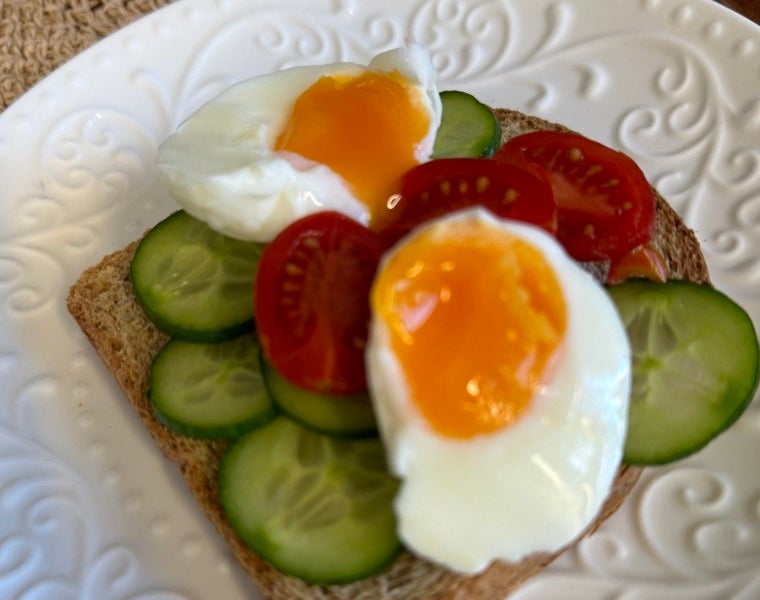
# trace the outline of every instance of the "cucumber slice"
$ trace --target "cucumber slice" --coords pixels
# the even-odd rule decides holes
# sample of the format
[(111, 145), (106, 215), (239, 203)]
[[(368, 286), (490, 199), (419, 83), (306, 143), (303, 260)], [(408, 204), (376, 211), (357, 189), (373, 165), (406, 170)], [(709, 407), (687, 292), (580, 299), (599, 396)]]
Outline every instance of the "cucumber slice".
[(665, 284), (642, 280), (633, 280), (608, 288), (627, 329), (633, 356), (633, 374), (628, 433), (623, 460), (630, 464), (661, 464), (682, 458), (700, 449), (728, 427), (739, 417), (752, 399), (758, 380), (758, 342), (753, 324), (744, 310), (723, 294), (710, 287), (683, 281), (671, 281)]
[(318, 434), (282, 416), (251, 432), (233, 444), (223, 458), (219, 476), (220, 500), (229, 520), (238, 535), (255, 551), (279, 569), (309, 582), (322, 584), (345, 583), (372, 575), (388, 565), (401, 552), (392, 503), (398, 483), (386, 472), (383, 448), (378, 438), (346, 440)]
[(373, 408), (368, 392), (346, 395), (320, 393), (304, 389), (293, 384), (279, 373), (274, 368), (261, 354), (262, 370), (267, 387), (274, 402), (280, 409), (294, 420), (307, 427), (326, 434), (342, 437), (367, 437), (377, 434), (377, 427)]
[(471, 95), (460, 91), (445, 91), (440, 93), (442, 108), (441, 122), (437, 134), (431, 158), (480, 157), (490, 157), (500, 145), (502, 132), (498, 121), (490, 108)]
[(139, 244), (131, 265), (131, 278), (135, 294), (150, 319), (163, 331), (173, 337), (193, 341), (217, 341), (232, 338), (253, 328), (253, 285), (263, 245), (236, 240), (215, 232), (204, 223), (179, 210), (156, 225)]
[(277, 413), (263, 380), (259, 361), (260, 347), (254, 335), (250, 334), (229, 341), (214, 343), (202, 343), (173, 340), (169, 341), (154, 359), (151, 371), (150, 388), (148, 394), (159, 420), (175, 431), (190, 437), (209, 439), (236, 437), (272, 419)]

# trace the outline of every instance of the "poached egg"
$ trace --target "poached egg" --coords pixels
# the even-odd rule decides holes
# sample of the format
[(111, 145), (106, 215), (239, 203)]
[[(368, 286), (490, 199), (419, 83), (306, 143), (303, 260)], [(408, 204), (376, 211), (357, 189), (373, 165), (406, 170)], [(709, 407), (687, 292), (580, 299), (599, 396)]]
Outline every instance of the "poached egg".
[(245, 241), (268, 242), (290, 223), (315, 211), (336, 210), (370, 227), (380, 227), (388, 216), (387, 204), (402, 173), (430, 156), (441, 117), (441, 104), (436, 85), (436, 76), (429, 54), (419, 45), (379, 53), (367, 66), (348, 63), (298, 67), (247, 80), (232, 86), (195, 112), (159, 148), (158, 165), (175, 200), (189, 213), (221, 233)]
[(395, 504), (400, 536), (410, 550), (455, 571), (476, 574), (498, 559), (517, 561), (535, 551), (556, 551), (573, 541), (595, 518), (610, 491), (621, 461), (626, 432), (630, 378), (630, 351), (624, 328), (604, 290), (570, 258), (553, 238), (538, 228), (498, 219), (480, 208), (459, 212), (419, 227), (390, 250), (382, 261), (371, 292), (372, 317), (366, 355), (369, 383), (391, 470), (402, 482)]

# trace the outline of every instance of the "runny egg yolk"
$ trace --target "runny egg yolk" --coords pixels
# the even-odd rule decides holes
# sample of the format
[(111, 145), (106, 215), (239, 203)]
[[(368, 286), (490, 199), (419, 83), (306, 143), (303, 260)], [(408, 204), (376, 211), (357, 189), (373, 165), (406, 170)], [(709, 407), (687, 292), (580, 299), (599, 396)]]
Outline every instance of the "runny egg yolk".
[(435, 239), (428, 235), (418, 235), (396, 250), (377, 277), (372, 292), (372, 309), (388, 326), (393, 351), (402, 368), (412, 400), (433, 429), (447, 437), (466, 438), (499, 430), (514, 420), (526, 407), (551, 368), (552, 358), (563, 338), (566, 327), (566, 310), (560, 285), (543, 255), (527, 242), (511, 234), (486, 228), (475, 223), (465, 225), (466, 231), (451, 239)]
[(357, 76), (323, 76), (296, 99), (291, 116), (276, 141), (275, 150), (290, 151), (328, 166), (352, 186), (354, 194), (369, 210), (371, 227), (379, 229), (389, 216), (388, 203), (396, 188), (401, 175), (419, 162), (415, 155), (415, 147), (425, 138), (432, 120), (421, 98), (421, 92), (397, 72), (375, 72), (369, 71)]

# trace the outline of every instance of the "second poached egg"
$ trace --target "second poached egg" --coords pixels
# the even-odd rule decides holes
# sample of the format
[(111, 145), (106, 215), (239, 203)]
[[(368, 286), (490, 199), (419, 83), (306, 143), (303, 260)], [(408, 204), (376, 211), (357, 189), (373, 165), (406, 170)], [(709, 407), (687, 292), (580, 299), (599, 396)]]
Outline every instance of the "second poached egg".
[(366, 353), (369, 385), (391, 470), (402, 482), (395, 504), (400, 537), (413, 552), (461, 573), (481, 572), (494, 560), (516, 561), (533, 552), (558, 550), (573, 541), (595, 518), (608, 495), (620, 464), (626, 432), (630, 381), (630, 351), (624, 327), (604, 289), (571, 260), (555, 240), (539, 228), (499, 219), (480, 208), (462, 211), (421, 226), (393, 247), (383, 258), (371, 292), (372, 319)]

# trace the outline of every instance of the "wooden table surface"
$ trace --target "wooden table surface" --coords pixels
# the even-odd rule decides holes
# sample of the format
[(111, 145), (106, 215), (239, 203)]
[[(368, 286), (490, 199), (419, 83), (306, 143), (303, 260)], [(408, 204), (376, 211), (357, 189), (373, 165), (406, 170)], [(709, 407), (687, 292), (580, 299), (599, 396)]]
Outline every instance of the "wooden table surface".
[(738, 12), (756, 23), (760, 24), (760, 0), (720, 0), (720, 3)]

